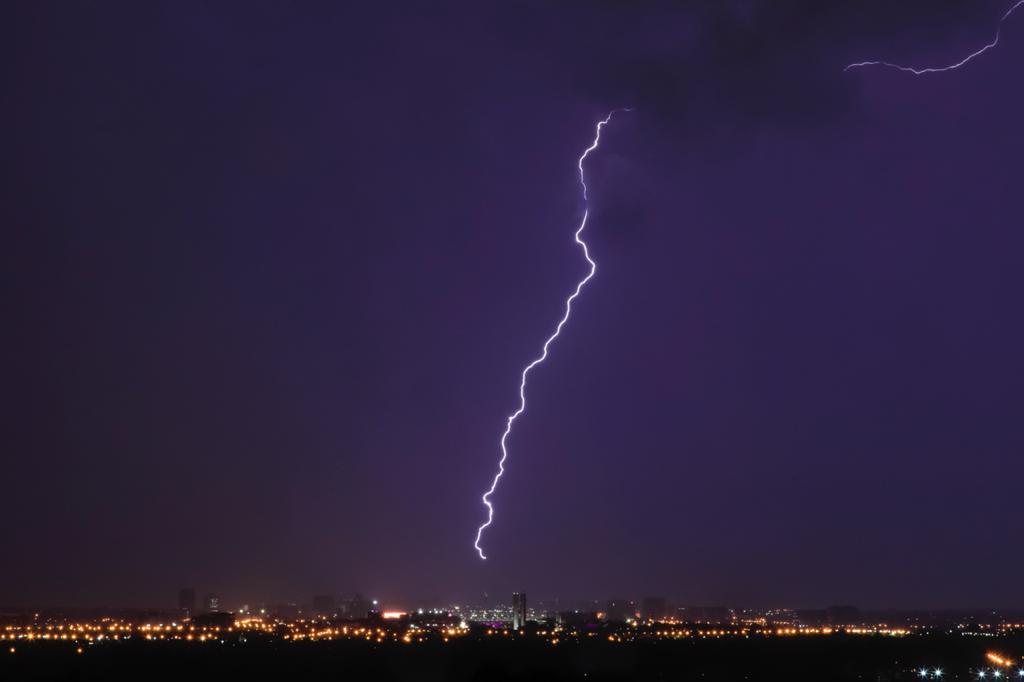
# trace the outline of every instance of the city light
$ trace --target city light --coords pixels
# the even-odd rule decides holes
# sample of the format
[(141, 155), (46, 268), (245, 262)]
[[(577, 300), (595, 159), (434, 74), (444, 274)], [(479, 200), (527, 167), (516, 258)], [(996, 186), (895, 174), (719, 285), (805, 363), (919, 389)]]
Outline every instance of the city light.
[[(14, 616), (0, 625), (0, 643), (12, 654), (22, 655), (24, 646), (87, 656), (97, 647), (107, 649), (142, 640), (148, 646), (177, 646), (204, 647), (273, 641), (284, 645), (343, 641), (415, 647), (447, 645), (456, 641), (520, 641), (530, 638), (542, 644), (561, 647), (592, 641), (616, 648), (634, 643), (775, 638), (827, 639), (836, 636), (873, 638), (935, 636), (935, 624), (923, 623), (916, 627), (889, 623), (846, 625), (803, 624), (790, 614), (724, 609), (726, 622), (701, 622), (685, 618), (693, 613), (685, 607), (657, 618), (631, 618), (627, 621), (608, 620), (608, 611), (578, 609), (561, 611), (535, 607), (527, 610), (521, 621), (526, 627), (513, 627), (514, 609), (506, 603), (484, 607), (387, 609), (370, 609), (367, 616), (346, 621), (335, 615), (299, 613), (262, 615), (259, 608), (233, 613), (225, 612), (181, 619), (181, 613), (147, 614), (142, 622), (132, 617), (97, 617), (92, 620), (73, 620), (57, 614), (32, 618)], [(919, 666), (907, 673), (921, 680), (963, 679), (966, 674), (985, 681), (1024, 676), (1020, 659), (988, 650), (983, 659), (986, 668), (965, 669)], [(1015, 635), (1024, 629), (1024, 623), (969, 624), (965, 621), (947, 632), (953, 636), (975, 636), (996, 633)]]
[(996, 653), (992, 652), (988, 652), (986, 655), (986, 658), (993, 663), (1000, 666), (1007, 667), (1011, 666), (1013, 664), (1012, 660), (1006, 658)]

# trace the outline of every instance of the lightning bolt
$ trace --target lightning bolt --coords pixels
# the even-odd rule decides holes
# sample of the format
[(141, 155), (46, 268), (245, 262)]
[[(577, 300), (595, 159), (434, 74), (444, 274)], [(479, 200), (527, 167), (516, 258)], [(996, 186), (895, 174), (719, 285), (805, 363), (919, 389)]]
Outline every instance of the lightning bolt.
[(943, 67), (915, 68), (882, 61), (867, 61), (850, 64), (844, 68), (844, 72), (852, 69), (871, 66), (883, 66), (918, 75), (944, 72), (958, 69), (982, 54), (997, 46), (1000, 40), (1002, 25), (1020, 6), (1024, 5), (1024, 0), (1019, 0), (1003, 14), (998, 23), (995, 35), (992, 41), (956, 63)]
[(522, 370), (519, 391), (519, 407), (507, 419), (506, 427), (500, 439), (500, 446), (502, 454), (498, 463), (498, 470), (489, 489), (482, 495), (482, 501), (487, 509), (487, 520), (478, 528), (474, 545), (481, 559), (487, 560), (480, 544), (483, 532), (493, 522), (494, 510), (490, 498), (495, 492), (501, 478), (505, 472), (505, 463), (508, 457), (507, 441), (515, 422), (526, 410), (526, 386), (529, 373), (547, 358), (550, 345), (557, 339), (571, 315), (573, 301), (579, 296), (583, 288), (593, 277), (596, 272), (596, 263), (590, 256), (587, 243), (580, 237), (586, 226), (589, 211), (586, 204), (588, 198), (584, 170), (584, 162), (588, 155), (598, 148), (602, 130), (611, 120), (616, 113), (632, 111), (632, 109), (623, 108), (614, 110), (596, 124), (595, 135), (590, 146), (585, 149), (578, 160), (577, 165), (584, 204), (584, 209), (581, 221), (574, 235), (575, 242), (581, 247), (583, 255), (589, 266), (589, 271), (577, 284), (575, 289), (565, 302), (565, 312), (552, 333), (544, 342), (541, 354), (532, 361)]

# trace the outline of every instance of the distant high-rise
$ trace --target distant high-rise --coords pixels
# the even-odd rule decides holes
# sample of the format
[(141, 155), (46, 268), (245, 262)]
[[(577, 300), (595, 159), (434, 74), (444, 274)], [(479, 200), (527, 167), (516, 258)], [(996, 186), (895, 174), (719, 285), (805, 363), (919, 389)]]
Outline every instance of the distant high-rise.
[(207, 613), (216, 613), (220, 612), (219, 596), (214, 593), (208, 593), (204, 599), (204, 605)]
[(621, 623), (636, 617), (636, 602), (624, 599), (610, 599), (607, 603), (605, 618), (608, 622)]
[(359, 593), (355, 593), (351, 598), (342, 598), (337, 602), (337, 606), (340, 616), (348, 620), (363, 619), (367, 617), (371, 605), (369, 601)]
[(658, 621), (665, 618), (667, 614), (667, 600), (663, 597), (645, 597), (642, 601), (641, 615), (646, 620)]
[(518, 630), (524, 627), (526, 623), (526, 597), (525, 593), (515, 592), (512, 597), (512, 607), (513, 629)]
[(184, 615), (189, 617), (193, 615), (195, 611), (196, 599), (196, 594), (194, 588), (182, 588), (178, 594), (178, 608)]
[(312, 601), (313, 610), (316, 615), (327, 616), (332, 616), (336, 610), (336, 599), (334, 595), (314, 595)]

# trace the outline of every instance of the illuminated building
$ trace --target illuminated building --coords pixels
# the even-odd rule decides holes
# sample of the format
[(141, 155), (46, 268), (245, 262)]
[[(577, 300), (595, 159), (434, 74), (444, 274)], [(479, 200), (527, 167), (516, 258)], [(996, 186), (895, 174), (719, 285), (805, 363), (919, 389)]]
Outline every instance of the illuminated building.
[(194, 588), (182, 588), (178, 594), (178, 608), (186, 617), (194, 615), (196, 602), (196, 596)]
[(205, 611), (208, 613), (216, 613), (220, 612), (219, 597), (216, 593), (209, 593), (205, 596), (204, 601)]
[(518, 630), (524, 627), (526, 623), (526, 614), (527, 610), (525, 593), (517, 592), (512, 594), (512, 617), (513, 629)]
[(642, 600), (641, 617), (647, 620), (660, 620), (665, 618), (667, 614), (667, 600), (663, 597), (646, 597)]
[(607, 602), (606, 613), (606, 618), (607, 622), (620, 623), (636, 617), (636, 602), (624, 599), (612, 599)]
[(350, 598), (346, 599), (342, 599), (337, 603), (339, 615), (346, 620), (353, 620), (366, 618), (370, 610), (370, 604), (368, 600), (360, 594), (356, 593)]

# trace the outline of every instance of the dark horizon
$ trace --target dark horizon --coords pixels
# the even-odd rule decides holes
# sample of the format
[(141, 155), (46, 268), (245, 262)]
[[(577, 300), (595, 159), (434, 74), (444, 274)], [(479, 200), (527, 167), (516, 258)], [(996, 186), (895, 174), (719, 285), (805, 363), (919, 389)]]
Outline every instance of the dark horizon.
[[(950, 73), (917, 76), (886, 68), (843, 71), (852, 62), (875, 59), (918, 65), (949, 64), (989, 42), (1009, 2), (949, 0), (492, 3), (136, 3), (111, 0), (99, 3), (9, 3), (0, 12), (5, 71), (4, 317), (0, 434), (7, 518), (0, 604), (161, 604), (187, 584), (235, 603), (357, 591), (386, 600), (526, 592), (628, 597), (630, 586), (683, 603), (929, 608), (1021, 602), (1024, 348), (1024, 236), (1019, 181), (1024, 119), (1024, 10), (1002, 25), (999, 48)], [(515, 409), (519, 372), (540, 349), (586, 266), (572, 238), (583, 211), (575, 165), (600, 119), (623, 106), (587, 163), (590, 248), (598, 267), (549, 358), (531, 377), (529, 408), (516, 427), (483, 562), (472, 548), (506, 417)]]

